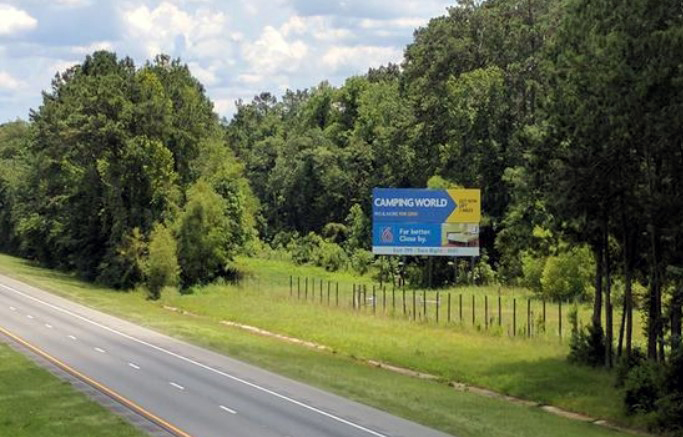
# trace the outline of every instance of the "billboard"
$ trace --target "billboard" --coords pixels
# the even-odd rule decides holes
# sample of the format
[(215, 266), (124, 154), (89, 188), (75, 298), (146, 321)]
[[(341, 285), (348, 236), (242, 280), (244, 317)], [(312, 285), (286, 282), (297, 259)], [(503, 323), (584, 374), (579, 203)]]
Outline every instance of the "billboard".
[(480, 189), (457, 189), (443, 190), (421, 189), (396, 189), (374, 188), (373, 193), (372, 213), (373, 221), (373, 253), (380, 255), (421, 255), (444, 256), (479, 256), (479, 224), (481, 216)]

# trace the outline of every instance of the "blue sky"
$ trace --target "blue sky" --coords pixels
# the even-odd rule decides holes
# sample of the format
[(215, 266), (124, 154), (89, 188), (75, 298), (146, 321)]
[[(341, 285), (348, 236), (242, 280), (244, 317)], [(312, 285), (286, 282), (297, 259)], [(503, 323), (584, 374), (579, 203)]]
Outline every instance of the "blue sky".
[(85, 55), (99, 49), (113, 50), (120, 56), (129, 55), (139, 66), (160, 52), (181, 58), (204, 85), (217, 113), (228, 118), (233, 114), (235, 99), (249, 100), (260, 91), (270, 91), (279, 96), (287, 89), (307, 88), (325, 79), (338, 86), (347, 77), (364, 72), (372, 66), (401, 61), (404, 46), (412, 41), (413, 29), (426, 24), (430, 18), (444, 14), (454, 0), (339, 0), (331, 1), (291, 0), (165, 0), (158, 1), (93, 0), (0, 0), (0, 123), (20, 117), (26, 119), (30, 108), (37, 108), (41, 101), (40, 91), (48, 88), (55, 73), (81, 61)]

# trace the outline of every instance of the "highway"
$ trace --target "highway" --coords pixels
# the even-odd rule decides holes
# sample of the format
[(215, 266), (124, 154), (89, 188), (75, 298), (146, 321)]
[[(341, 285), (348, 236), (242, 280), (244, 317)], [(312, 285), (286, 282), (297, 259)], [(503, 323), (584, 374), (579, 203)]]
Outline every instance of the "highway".
[(245, 363), (172, 338), (72, 302), (0, 274), (0, 334), (18, 340), (56, 361), (62, 366), (123, 404), (181, 437), (315, 437), (319, 436), (340, 437), (445, 437), (445, 434)]

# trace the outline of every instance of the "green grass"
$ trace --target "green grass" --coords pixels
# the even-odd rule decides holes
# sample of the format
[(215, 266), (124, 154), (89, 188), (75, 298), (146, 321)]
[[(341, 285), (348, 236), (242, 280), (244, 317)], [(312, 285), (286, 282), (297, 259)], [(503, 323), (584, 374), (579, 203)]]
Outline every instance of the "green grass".
[(6, 345), (0, 342), (0, 436), (31, 437), (59, 436), (82, 437), (102, 436), (121, 437), (140, 437), (144, 435), (120, 418), (97, 404), (78, 392), (68, 383), (52, 375)]
[[(597, 427), (553, 416), (534, 408), (514, 405), (468, 393), (460, 393), (440, 383), (417, 380), (361, 364), (351, 356), (376, 359), (437, 374), (446, 379), (457, 379), (531, 399), (550, 403), (621, 421), (619, 393), (612, 388), (611, 376), (605, 372), (568, 365), (565, 360), (566, 346), (543, 338), (528, 340), (514, 340), (438, 326), (367, 314), (352, 314), (348, 311), (300, 302), (281, 295), (269, 293), (266, 287), (260, 287), (260, 291), (246, 291), (240, 287), (208, 286), (193, 295), (182, 296), (168, 290), (159, 303), (146, 301), (142, 292), (117, 292), (82, 282), (69, 275), (36, 267), (25, 261), (0, 254), (0, 271), (16, 278), (132, 321), (215, 350), (427, 425), (461, 436), (614, 436), (620, 434)], [(334, 348), (338, 353), (319, 352), (218, 325), (217, 320), (229, 319), (319, 342)], [(163, 304), (181, 307), (202, 317), (190, 317), (163, 309)]]
[[(403, 304), (403, 291), (386, 284), (381, 287), (367, 276), (359, 276), (349, 272), (327, 272), (317, 267), (293, 265), (286, 261), (240, 258), (237, 262), (238, 269), (246, 274), (242, 289), (267, 291), (270, 295), (289, 296), (291, 276), (293, 297), (300, 293), (300, 299), (304, 301), (308, 282), (308, 301), (320, 302), (320, 282), (322, 281), (323, 303), (327, 303), (327, 287), (330, 282), (331, 304), (335, 305), (336, 289), (339, 288), (339, 304), (341, 308), (352, 309), (354, 284), (363, 285), (366, 290), (367, 301), (361, 311), (372, 312), (372, 294), (374, 286), (376, 298), (376, 313), (404, 319), (414, 319), (422, 323), (436, 324), (438, 315), (439, 325), (450, 320), (459, 331), (484, 332), (497, 336), (522, 337), (528, 336), (552, 339), (568, 338), (571, 331), (569, 312), (576, 311), (579, 325), (586, 325), (592, 317), (592, 302), (545, 302), (535, 293), (526, 288), (502, 286), (473, 286), (463, 285), (432, 291), (417, 290), (415, 311), (413, 311), (413, 290), (407, 289), (405, 293), (405, 311)], [(634, 345), (645, 346), (645, 340), (641, 312), (634, 312)], [(613, 319), (614, 333), (618, 335), (621, 318), (620, 306), (614, 300), (615, 312)], [(426, 313), (423, 300), (426, 295)], [(451, 301), (450, 309), (448, 305), (449, 294)]]

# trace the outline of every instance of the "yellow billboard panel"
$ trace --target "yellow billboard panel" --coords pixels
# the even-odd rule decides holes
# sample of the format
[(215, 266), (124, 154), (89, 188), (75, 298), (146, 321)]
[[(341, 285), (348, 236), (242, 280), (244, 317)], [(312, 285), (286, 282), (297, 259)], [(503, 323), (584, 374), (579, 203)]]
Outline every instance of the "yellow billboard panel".
[(446, 223), (476, 223), (481, 221), (481, 193), (479, 189), (449, 189), (447, 191), (449, 195), (456, 204), (454, 211), (447, 218)]

